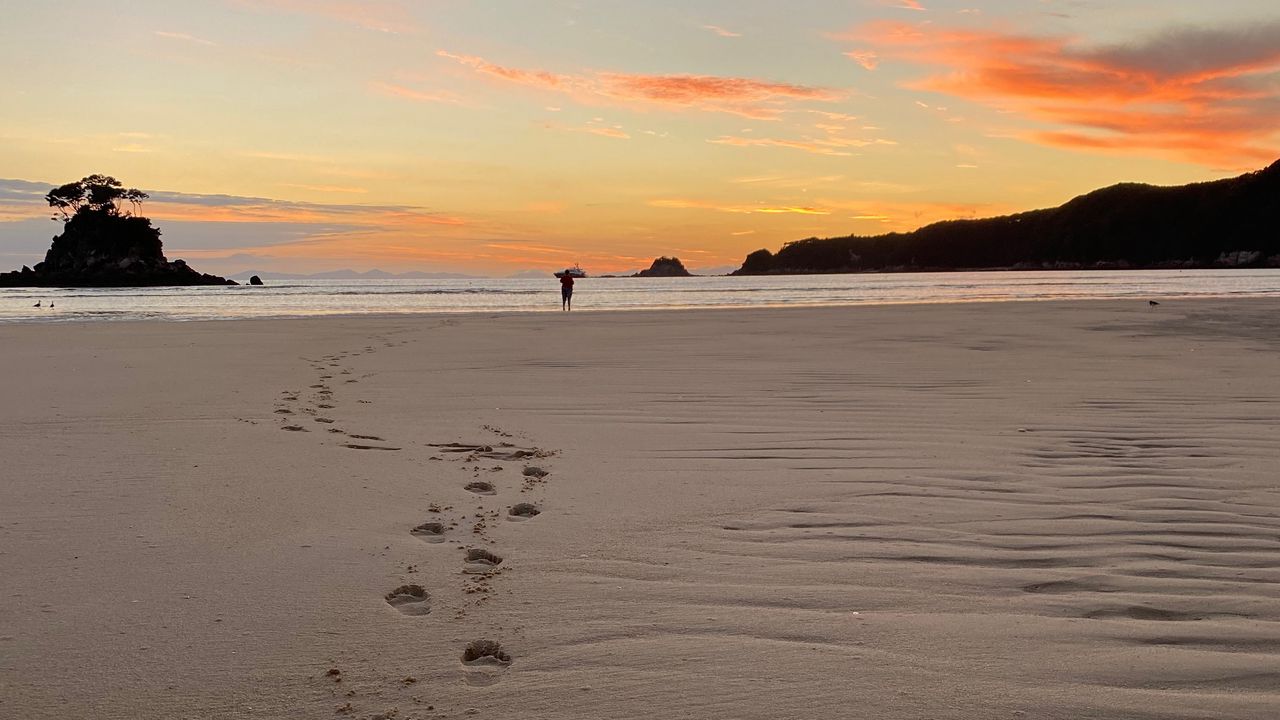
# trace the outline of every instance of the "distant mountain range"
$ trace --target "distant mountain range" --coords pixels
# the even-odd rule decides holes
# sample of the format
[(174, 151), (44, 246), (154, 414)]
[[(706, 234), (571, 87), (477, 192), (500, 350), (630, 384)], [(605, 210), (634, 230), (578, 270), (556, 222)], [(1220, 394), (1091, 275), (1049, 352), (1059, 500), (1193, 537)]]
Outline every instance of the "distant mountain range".
[[(255, 275), (265, 281), (330, 279), (338, 280), (383, 279), (479, 279), (492, 276), (483, 276), (445, 272), (431, 272), (413, 271), (401, 273), (391, 273), (376, 268), (364, 272), (347, 269), (308, 274), (264, 271), (244, 271), (228, 276), (243, 283)], [(551, 270), (531, 269), (518, 272), (504, 277), (512, 279), (553, 279)], [(722, 275), (731, 273), (735, 269), (732, 265), (701, 270), (695, 274), (704, 275)], [(630, 276), (634, 271), (629, 271), (625, 276)]]
[(1062, 206), (988, 219), (943, 221), (906, 233), (801, 240), (784, 245), (776, 254), (764, 249), (749, 254), (735, 275), (995, 269), (1111, 269), (1235, 267), (1280, 267), (1280, 165), (1279, 161), (1265, 169), (1234, 178), (1174, 187), (1161, 187), (1133, 183), (1116, 185), (1075, 198)]
[(263, 271), (247, 271), (230, 275), (231, 278), (244, 281), (255, 275), (264, 280), (334, 279), (469, 279), (481, 277), (457, 273), (439, 272), (432, 273), (415, 271), (402, 273), (391, 273), (377, 269), (362, 272), (345, 269), (311, 274), (305, 274)]

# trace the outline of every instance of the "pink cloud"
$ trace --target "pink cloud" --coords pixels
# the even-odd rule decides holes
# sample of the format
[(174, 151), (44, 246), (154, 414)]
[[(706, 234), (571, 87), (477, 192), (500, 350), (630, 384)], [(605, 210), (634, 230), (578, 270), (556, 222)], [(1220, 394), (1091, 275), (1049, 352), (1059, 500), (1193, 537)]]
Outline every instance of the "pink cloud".
[(1218, 167), (1244, 167), (1275, 158), (1280, 149), (1276, 116), (1280, 109), (1280, 21), (1227, 29), (1182, 28), (1127, 45), (1089, 48), (1074, 38), (884, 22), (871, 24), (844, 38), (872, 45), (881, 56), (939, 69), (909, 86), (1004, 107), (1033, 120), (1055, 124), (1061, 128), (1025, 134), (1026, 139), (1052, 146), (1108, 152), (1144, 153), (1183, 158)]
[(848, 51), (843, 54), (853, 60), (865, 69), (870, 70), (875, 70), (878, 66), (879, 62), (877, 54), (873, 51), (867, 50)]
[(716, 25), (703, 25), (702, 28), (710, 31), (722, 37), (733, 38), (741, 37), (743, 36), (739, 33), (731, 31)]
[(626, 105), (657, 106), (734, 114), (755, 119), (774, 120), (791, 104), (799, 102), (832, 102), (843, 96), (838, 92), (824, 88), (747, 78), (698, 75), (656, 75), (610, 72), (576, 75), (558, 74), (542, 70), (529, 70), (498, 65), (478, 57), (454, 54), (441, 50), (436, 54), (472, 68), (477, 72), (507, 82), (569, 94), (582, 102), (614, 102)]
[(902, 9), (917, 11), (923, 11), (928, 10), (917, 0), (878, 0), (878, 4), (885, 6)]

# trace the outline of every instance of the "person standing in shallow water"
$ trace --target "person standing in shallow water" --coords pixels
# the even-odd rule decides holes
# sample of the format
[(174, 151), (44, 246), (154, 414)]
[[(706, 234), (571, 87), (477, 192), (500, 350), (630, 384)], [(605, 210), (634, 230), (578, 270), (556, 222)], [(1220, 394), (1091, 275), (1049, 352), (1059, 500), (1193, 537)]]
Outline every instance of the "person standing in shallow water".
[(571, 300), (573, 292), (574, 280), (572, 276), (567, 273), (560, 276), (562, 301), (562, 311), (571, 311)]

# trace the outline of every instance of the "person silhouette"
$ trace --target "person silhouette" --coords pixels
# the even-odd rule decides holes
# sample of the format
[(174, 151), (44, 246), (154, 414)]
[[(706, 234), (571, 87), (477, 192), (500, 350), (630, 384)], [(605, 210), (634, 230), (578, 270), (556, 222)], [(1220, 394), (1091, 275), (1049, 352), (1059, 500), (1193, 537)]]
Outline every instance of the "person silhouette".
[(571, 300), (573, 292), (574, 280), (572, 276), (566, 272), (560, 276), (562, 301), (562, 311), (571, 311)]

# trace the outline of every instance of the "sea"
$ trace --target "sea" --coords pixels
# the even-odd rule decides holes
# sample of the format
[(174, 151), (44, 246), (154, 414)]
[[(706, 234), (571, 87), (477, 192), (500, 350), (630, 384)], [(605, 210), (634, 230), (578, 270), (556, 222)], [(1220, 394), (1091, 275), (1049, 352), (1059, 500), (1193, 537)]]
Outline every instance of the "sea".
[[(577, 281), (572, 310), (580, 312), (706, 308), (777, 307), (1091, 299), (1173, 300), (1183, 298), (1280, 296), (1280, 269), (1231, 270), (1071, 271), (1022, 271), (774, 276), (663, 278), (588, 278)], [(86, 289), (0, 288), (0, 322), (183, 321), (347, 315), (490, 312), (560, 312), (559, 283), (549, 272), (546, 279), (511, 278), (269, 281), (263, 286)]]

